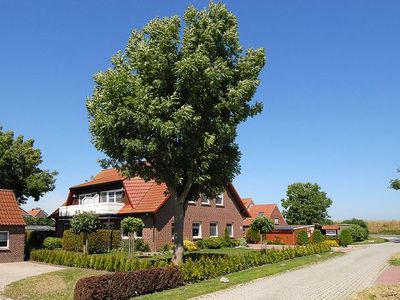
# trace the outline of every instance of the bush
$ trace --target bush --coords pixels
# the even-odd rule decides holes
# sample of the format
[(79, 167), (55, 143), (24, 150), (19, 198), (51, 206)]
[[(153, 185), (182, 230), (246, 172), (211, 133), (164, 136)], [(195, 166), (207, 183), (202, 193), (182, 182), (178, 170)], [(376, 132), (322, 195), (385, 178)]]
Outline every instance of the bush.
[(341, 231), (339, 238), (339, 242), (341, 246), (346, 247), (350, 244), (353, 243), (352, 237), (350, 229), (345, 229)]
[(202, 243), (202, 247), (206, 249), (219, 249), (225, 246), (226, 242), (224, 238), (215, 237), (211, 237), (209, 238), (205, 238)]
[(340, 223), (345, 224), (353, 224), (358, 225), (365, 229), (368, 235), (369, 233), (368, 225), (364, 220), (360, 219), (352, 218), (354, 219), (346, 220), (345, 220)]
[(53, 237), (48, 237), (44, 240), (43, 244), (44, 248), (51, 250), (59, 248), (62, 248), (62, 240), (61, 238)]
[[(146, 244), (142, 238), (136, 238), (134, 242), (135, 247), (135, 251), (142, 252), (150, 252), (150, 247), (147, 243)], [(125, 239), (121, 241), (121, 250), (124, 252), (128, 252), (129, 244), (129, 240)]]
[(118, 272), (118, 273), (82, 278), (76, 283), (74, 294), (74, 300), (108, 299), (111, 300), (115, 299), (122, 300), (127, 300), (137, 296), (156, 292), (181, 286), (184, 285), (183, 276), (178, 267), (168, 266), (170, 267), (148, 269), (132, 272)]
[[(89, 244), (89, 253), (103, 253), (108, 252), (112, 249), (120, 247), (121, 243), (121, 232), (118, 230), (99, 229), (95, 232), (89, 234), (88, 238)], [(73, 233), (69, 230), (65, 230), (63, 234), (62, 245), (63, 250), (69, 251), (82, 252), (83, 242), (83, 234), (78, 235)]]
[(313, 242), (316, 243), (320, 243), (324, 241), (324, 237), (320, 230), (318, 229), (316, 229), (313, 234)]
[(351, 233), (351, 235), (353, 242), (359, 242), (363, 241), (368, 238), (368, 231), (364, 228), (359, 225), (355, 224), (353, 224), (349, 229)]
[(189, 240), (184, 240), (184, 250), (187, 251), (191, 252), (199, 250), (198, 249), (198, 248), (195, 243)]
[(302, 230), (301, 230), (297, 233), (296, 242), (299, 245), (305, 245), (309, 243), (308, 235), (306, 231)]
[(325, 240), (324, 239), (323, 244), (329, 245), (331, 247), (339, 247), (339, 243), (335, 240)]
[(241, 238), (237, 239), (239, 245), (237, 246), (246, 247), (247, 247), (247, 242), (245, 238)]
[(259, 242), (260, 242), (260, 235), (259, 233), (255, 231), (250, 227), (247, 231), (246, 234), (246, 239), (247, 243), (251, 244), (255, 244)]
[(48, 231), (26, 231), (25, 234), (25, 242), (26, 246), (38, 247), (42, 247), (44, 241), (47, 237), (54, 236), (54, 232)]

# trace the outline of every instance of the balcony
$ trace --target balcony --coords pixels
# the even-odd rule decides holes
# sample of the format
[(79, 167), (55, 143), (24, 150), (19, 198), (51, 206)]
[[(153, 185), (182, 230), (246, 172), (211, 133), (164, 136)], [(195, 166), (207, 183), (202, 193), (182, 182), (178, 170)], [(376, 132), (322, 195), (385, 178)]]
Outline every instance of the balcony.
[(73, 216), (78, 213), (85, 212), (93, 212), (97, 214), (117, 214), (120, 209), (124, 206), (124, 203), (110, 203), (107, 202), (103, 203), (90, 203), (77, 205), (61, 206), (59, 209), (59, 216), (64, 217), (68, 217)]

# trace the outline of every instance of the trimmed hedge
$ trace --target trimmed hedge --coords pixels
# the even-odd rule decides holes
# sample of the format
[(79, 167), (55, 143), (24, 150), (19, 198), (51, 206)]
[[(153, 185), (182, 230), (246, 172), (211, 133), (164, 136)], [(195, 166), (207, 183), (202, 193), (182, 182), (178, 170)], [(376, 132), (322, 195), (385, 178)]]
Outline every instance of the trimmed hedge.
[(230, 273), (239, 271), (253, 267), (260, 266), (266, 264), (277, 262), (298, 257), (316, 254), (330, 251), (330, 246), (326, 244), (311, 244), (313, 245), (302, 246), (280, 250), (255, 251), (250, 253), (233, 255), (227, 255), (204, 257), (204, 256), (195, 261), (189, 258), (184, 263), (181, 268), (184, 275), (185, 282), (196, 282)]
[[(262, 265), (281, 261), (298, 257), (316, 254), (330, 251), (330, 244), (311, 244), (306, 246), (300, 246), (292, 248), (286, 248), (282, 250), (275, 250), (253, 251), (245, 254), (225, 255), (227, 254), (203, 255), (199, 254), (194, 256), (186, 258), (184, 264), (180, 267), (186, 282), (195, 282), (254, 267)], [(31, 259), (35, 261), (77, 267), (88, 268), (111, 271), (131, 271), (166, 266), (170, 264), (170, 260), (152, 260), (136, 258), (121, 257), (113, 255), (85, 255), (81, 253), (58, 250), (33, 250), (31, 254)]]
[(44, 240), (43, 245), (43, 247), (46, 249), (52, 250), (55, 249), (62, 248), (62, 239), (57, 237), (48, 237)]
[(82, 278), (76, 283), (74, 294), (74, 300), (93, 300), (91, 299), (127, 300), (133, 297), (182, 286), (184, 283), (182, 274), (178, 267), (168, 266), (170, 267), (156, 268), (131, 272), (118, 272), (118, 273)]
[[(89, 253), (103, 253), (108, 252), (112, 249), (120, 247), (121, 243), (121, 231), (117, 230), (100, 229), (95, 232), (89, 234), (88, 239), (89, 245), (88, 249)], [(78, 235), (74, 234), (69, 230), (65, 230), (63, 234), (63, 250), (69, 251), (82, 252), (83, 246), (83, 234)]]

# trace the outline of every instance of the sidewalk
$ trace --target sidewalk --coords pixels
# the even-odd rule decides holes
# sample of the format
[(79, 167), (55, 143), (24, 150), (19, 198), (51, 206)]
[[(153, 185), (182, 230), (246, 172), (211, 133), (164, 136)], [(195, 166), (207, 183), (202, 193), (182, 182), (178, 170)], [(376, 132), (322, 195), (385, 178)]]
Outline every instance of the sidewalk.
[(391, 285), (400, 284), (400, 266), (388, 266), (379, 276), (375, 283), (375, 285)]

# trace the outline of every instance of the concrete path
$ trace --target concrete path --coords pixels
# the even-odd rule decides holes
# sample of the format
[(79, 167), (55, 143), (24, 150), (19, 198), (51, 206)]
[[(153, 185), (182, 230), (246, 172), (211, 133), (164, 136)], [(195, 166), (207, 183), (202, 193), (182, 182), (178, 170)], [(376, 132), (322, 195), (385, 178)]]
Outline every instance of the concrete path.
[(241, 299), (302, 299), (306, 300), (315, 299), (348, 299), (351, 295), (372, 285), (378, 277), (382, 270), (388, 266), (388, 259), (394, 254), (400, 252), (400, 244), (393, 242), (380, 244), (363, 246), (359, 246), (356, 250), (351, 251), (340, 257), (296, 270), (283, 273), (275, 276), (259, 279), (243, 285), (239, 285), (229, 289), (199, 297), (198, 299), (225, 299), (230, 300)]
[(63, 269), (62, 267), (58, 267), (49, 265), (35, 263), (29, 262), (17, 262), (15, 263), (4, 263), (0, 264), (0, 300), (6, 299), (1, 293), (5, 286), (15, 281), (28, 277), (38, 275), (45, 273)]

